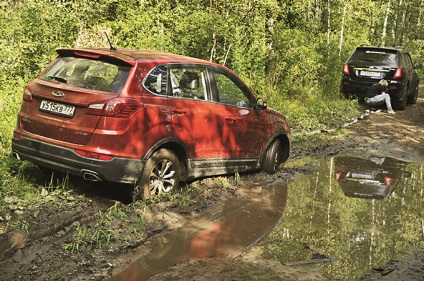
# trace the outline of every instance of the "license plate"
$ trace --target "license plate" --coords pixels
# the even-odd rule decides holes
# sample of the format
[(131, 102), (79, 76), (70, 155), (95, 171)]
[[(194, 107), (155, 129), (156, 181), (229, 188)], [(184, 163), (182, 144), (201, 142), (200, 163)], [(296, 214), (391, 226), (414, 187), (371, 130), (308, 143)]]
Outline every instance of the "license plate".
[(373, 175), (372, 174), (364, 173), (352, 173), (352, 178), (368, 179), (373, 179)]
[(75, 107), (73, 106), (59, 103), (45, 100), (42, 100), (40, 106), (40, 110), (56, 114), (61, 115), (68, 117), (73, 117), (75, 111)]
[(380, 76), (380, 72), (366, 71), (361, 71), (361, 76), (375, 77), (379, 77)]

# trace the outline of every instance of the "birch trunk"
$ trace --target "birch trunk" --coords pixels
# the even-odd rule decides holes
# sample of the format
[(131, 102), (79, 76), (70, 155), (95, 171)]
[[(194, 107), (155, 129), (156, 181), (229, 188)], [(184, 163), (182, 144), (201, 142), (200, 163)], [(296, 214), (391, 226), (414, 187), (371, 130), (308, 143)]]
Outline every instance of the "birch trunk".
[(387, 3), (387, 7), (386, 11), (383, 25), (382, 38), (382, 46), (385, 46), (386, 35), (387, 31), (387, 27), (388, 19), (390, 11), (391, 0), (388, 0)]
[(340, 32), (339, 51), (339, 57), (340, 59), (341, 55), (343, 41), (344, 25), (345, 21), (347, 6), (347, 4), (344, 0), (344, 4), (342, 20)]
[(330, 43), (331, 29), (331, 10), (330, 1), (327, 1), (327, 10), (328, 14), (327, 25), (327, 43), (328, 47), (330, 47)]
[(398, 40), (398, 29), (399, 21), (398, 19), (402, 9), (403, 3), (403, 2), (404, 1), (400, 0), (397, 8), (395, 17), (393, 26), (392, 35), (394, 44), (396, 45)]

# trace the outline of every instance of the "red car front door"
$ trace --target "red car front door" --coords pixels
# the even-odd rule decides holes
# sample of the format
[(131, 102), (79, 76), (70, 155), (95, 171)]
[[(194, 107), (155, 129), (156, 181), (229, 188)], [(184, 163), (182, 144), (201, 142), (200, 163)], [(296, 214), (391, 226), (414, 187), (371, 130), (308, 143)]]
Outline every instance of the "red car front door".
[(225, 148), (233, 158), (258, 158), (264, 149), (269, 138), (268, 132), (270, 128), (264, 117), (264, 112), (253, 110), (254, 96), (248, 91), (239, 85), (237, 78), (228, 73), (215, 71), (214, 80), (216, 84), (214, 88), (217, 93), (215, 95), (219, 101), (222, 113), (222, 130), (221, 134), (223, 138)]

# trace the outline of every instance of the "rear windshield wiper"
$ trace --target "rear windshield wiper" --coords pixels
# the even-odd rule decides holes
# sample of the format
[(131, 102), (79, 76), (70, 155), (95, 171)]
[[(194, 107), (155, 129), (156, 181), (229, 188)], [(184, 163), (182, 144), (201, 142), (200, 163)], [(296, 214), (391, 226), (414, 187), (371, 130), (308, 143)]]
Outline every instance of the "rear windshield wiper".
[(68, 83), (68, 80), (62, 77), (56, 76), (48, 76), (49, 79), (53, 79), (62, 83)]

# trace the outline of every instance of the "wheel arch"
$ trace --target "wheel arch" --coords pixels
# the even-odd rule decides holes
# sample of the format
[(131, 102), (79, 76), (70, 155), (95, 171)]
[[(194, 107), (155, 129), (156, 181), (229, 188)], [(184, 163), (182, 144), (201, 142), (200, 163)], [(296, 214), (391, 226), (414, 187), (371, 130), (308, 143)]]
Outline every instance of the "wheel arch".
[(181, 180), (185, 180), (187, 178), (188, 172), (188, 157), (189, 153), (187, 148), (184, 143), (180, 140), (176, 138), (166, 138), (155, 144), (148, 152), (144, 157), (144, 161), (150, 158), (154, 152), (158, 151), (160, 149), (167, 149), (173, 152), (177, 157), (180, 163), (181, 172), (180, 175)]
[(290, 139), (287, 135), (287, 134), (283, 132), (278, 132), (280, 133), (275, 134), (269, 141), (265, 149), (261, 158), (261, 163), (264, 161), (266, 152), (269, 146), (277, 139), (280, 141), (281, 147), (281, 153), (280, 162), (282, 163), (286, 161), (287, 161), (290, 156), (290, 152), (291, 144)]
[(282, 150), (280, 162), (282, 163), (288, 160), (290, 156), (290, 151), (291, 145), (289, 137), (285, 134), (281, 134), (276, 137), (277, 138), (280, 140), (281, 144), (281, 150)]

